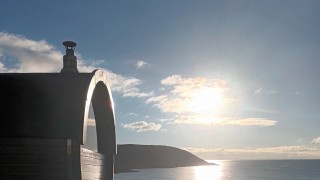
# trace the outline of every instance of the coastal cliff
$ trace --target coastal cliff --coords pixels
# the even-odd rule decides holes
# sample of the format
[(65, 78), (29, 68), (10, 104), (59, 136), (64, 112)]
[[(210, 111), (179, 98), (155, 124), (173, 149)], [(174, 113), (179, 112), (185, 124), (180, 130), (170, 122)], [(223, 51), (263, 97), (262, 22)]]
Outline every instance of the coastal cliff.
[(118, 152), (116, 157), (115, 172), (122, 172), (129, 171), (133, 169), (161, 168), (169, 168), (189, 166), (207, 165), (211, 164), (186, 151), (173, 147), (166, 146), (152, 145), (143, 145), (128, 144), (124, 145), (118, 145)]

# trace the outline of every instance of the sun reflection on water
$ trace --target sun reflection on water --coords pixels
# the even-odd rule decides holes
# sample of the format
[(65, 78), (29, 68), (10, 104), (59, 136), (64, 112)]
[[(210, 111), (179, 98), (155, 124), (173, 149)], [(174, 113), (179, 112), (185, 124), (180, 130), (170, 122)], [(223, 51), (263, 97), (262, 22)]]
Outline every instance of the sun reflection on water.
[(220, 180), (220, 177), (221, 179), (223, 175), (222, 168), (222, 161), (213, 161), (212, 163), (218, 164), (216, 165), (204, 166), (200, 166), (194, 167), (195, 176), (195, 180)]

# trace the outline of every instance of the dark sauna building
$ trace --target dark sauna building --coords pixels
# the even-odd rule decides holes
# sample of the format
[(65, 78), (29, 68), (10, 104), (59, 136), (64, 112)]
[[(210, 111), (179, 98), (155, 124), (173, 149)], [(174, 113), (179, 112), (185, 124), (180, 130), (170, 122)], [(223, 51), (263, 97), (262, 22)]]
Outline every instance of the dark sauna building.
[[(74, 54), (74, 50), (76, 43), (68, 41), (63, 43), (66, 48), (66, 54), (63, 58), (63, 67), (60, 73), (4, 73), (0, 74), (0, 118), (1, 122), (0, 127), (0, 180), (97, 180), (109, 180), (113, 179), (114, 158), (116, 153), (115, 122), (112, 97), (110, 89), (107, 84), (106, 76), (102, 71), (98, 70), (91, 73), (79, 73), (77, 69), (77, 58)], [(86, 134), (89, 109), (91, 103), (95, 116), (98, 148), (96, 152), (81, 147), (86, 141)]]

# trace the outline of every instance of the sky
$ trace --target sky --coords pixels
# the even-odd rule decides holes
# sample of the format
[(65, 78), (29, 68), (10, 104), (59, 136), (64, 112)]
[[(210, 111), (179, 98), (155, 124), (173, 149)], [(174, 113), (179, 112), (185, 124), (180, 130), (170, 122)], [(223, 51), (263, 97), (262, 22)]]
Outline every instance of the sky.
[[(2, 0), (0, 7), (0, 73), (25, 72), (61, 72), (63, 51), (62, 41), (69, 40), (77, 42), (76, 52), (79, 72), (91, 72), (97, 68), (105, 70), (112, 91), (115, 108), (117, 139), (118, 144), (145, 144), (173, 146), (187, 150), (205, 159), (243, 159), (320, 158), (320, 121), (319, 117), (320, 97), (320, 69), (320, 1), (316, 0), (198, 0), (138, 0), (54, 1), (28, 0), (30, 1)], [(95, 126), (91, 125), (88, 130), (89, 146), (93, 141)]]

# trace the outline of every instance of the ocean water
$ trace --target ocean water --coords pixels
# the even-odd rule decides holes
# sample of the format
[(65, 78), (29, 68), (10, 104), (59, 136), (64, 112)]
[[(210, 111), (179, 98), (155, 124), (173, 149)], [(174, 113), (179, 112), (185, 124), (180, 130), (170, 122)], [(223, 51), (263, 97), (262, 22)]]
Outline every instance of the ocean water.
[(220, 161), (212, 161), (218, 165), (204, 166), (182, 167), (176, 168), (154, 169), (142, 169), (138, 172), (120, 173), (115, 175), (115, 180), (164, 180), (320, 180), (320, 160), (246, 160), (232, 161), (222, 160)]

